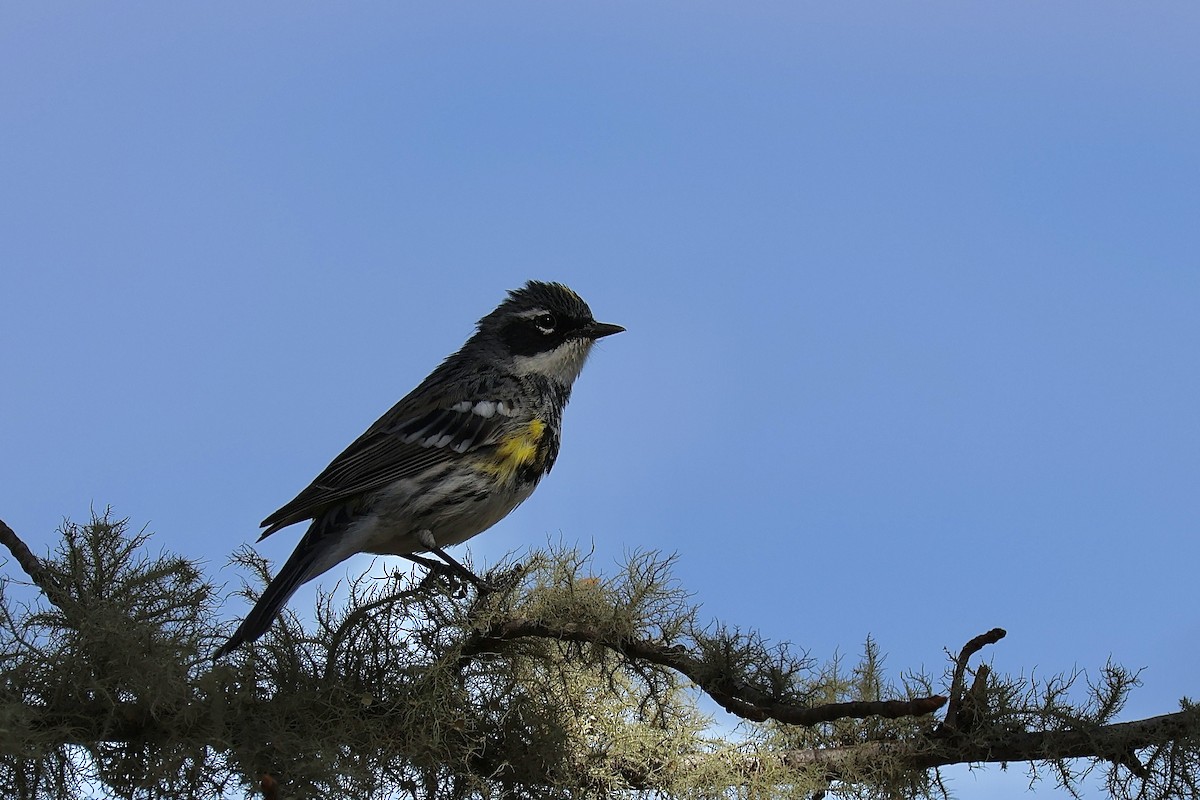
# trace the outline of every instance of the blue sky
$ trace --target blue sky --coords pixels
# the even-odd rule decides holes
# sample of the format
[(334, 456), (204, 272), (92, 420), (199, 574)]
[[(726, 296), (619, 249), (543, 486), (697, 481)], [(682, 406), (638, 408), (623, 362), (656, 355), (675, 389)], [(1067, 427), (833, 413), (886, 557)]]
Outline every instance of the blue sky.
[[(467, 548), (477, 563), (551, 539), (593, 545), (602, 569), (636, 548), (678, 552), (678, 576), (710, 616), (830, 655), (876, 636), (894, 669), (942, 669), (943, 650), (999, 624), (1010, 636), (990, 653), (997, 669), (1041, 675), (1114, 661), (1146, 670), (1127, 717), (1166, 712), (1196, 687), (1200, 624), (1195, 605), (1200, 519), (1200, 322), (1200, 10), (1186, 3), (659, 4), (560, 4), (7, 4), (0, 12), (0, 359), (6, 384), (0, 403), (0, 516), (37, 549), (46, 548), (60, 519), (110, 504), (166, 546), (203, 560), (231, 589), (241, 583), (225, 560), (336, 454), (468, 335), (474, 321), (526, 278), (562, 280), (580, 291), (600, 318), (629, 328), (601, 344), (575, 390), (558, 465), (530, 502)], [(956, 772), (959, 795), (977, 797), (1025, 782)], [(302, 531), (277, 533), (262, 550), (282, 560)]]

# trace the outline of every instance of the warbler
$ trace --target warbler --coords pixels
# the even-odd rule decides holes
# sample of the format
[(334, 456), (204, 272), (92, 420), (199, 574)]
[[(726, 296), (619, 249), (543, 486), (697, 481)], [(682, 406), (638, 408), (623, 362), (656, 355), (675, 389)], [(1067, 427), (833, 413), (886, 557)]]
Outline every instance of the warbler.
[[(401, 556), (431, 568), (443, 566), (479, 583), (478, 579), (443, 550), (489, 529), (525, 500), (554, 465), (559, 450), (562, 416), (575, 382), (596, 340), (626, 330), (619, 325), (597, 322), (583, 298), (561, 283), (529, 281), (482, 318), (468, 341), (333, 460), (305, 490), (262, 522), (262, 539), (294, 523), (312, 520), (300, 543), (229, 640), (215, 654), (216, 658), (262, 636), (298, 587), (360, 552)], [(418, 554), (431, 552), (442, 560), (434, 561)]]

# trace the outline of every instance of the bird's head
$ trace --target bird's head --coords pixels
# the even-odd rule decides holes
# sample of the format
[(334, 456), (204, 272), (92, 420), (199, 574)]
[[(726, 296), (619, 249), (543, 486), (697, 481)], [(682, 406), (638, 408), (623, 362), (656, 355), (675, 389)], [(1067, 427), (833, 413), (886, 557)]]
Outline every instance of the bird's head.
[(624, 331), (620, 325), (597, 322), (586, 302), (571, 289), (560, 283), (530, 281), (521, 288), (511, 291), (506, 299), (493, 311), (479, 321), (476, 339), (482, 340), (505, 361), (512, 372), (521, 375), (539, 375), (569, 388), (580, 372), (594, 342), (599, 338)]

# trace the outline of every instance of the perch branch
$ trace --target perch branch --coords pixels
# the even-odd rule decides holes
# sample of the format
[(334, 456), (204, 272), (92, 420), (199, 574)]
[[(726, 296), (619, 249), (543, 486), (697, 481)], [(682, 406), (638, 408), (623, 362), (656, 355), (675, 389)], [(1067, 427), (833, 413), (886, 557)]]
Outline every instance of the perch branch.
[(630, 639), (613, 640), (592, 626), (572, 623), (552, 625), (536, 620), (518, 618), (497, 623), (479, 634), (463, 648), (463, 658), (472, 658), (508, 641), (529, 637), (553, 639), (591, 644), (607, 648), (629, 659), (647, 662), (676, 671), (691, 681), (729, 712), (751, 721), (775, 720), (790, 724), (809, 726), (844, 718), (863, 718), (874, 715), (890, 718), (930, 714), (946, 703), (946, 698), (937, 695), (910, 700), (866, 701), (834, 703), (812, 706), (778, 702), (751, 687), (736, 684), (724, 675), (716, 674), (711, 667), (682, 647), (669, 647), (642, 640)]

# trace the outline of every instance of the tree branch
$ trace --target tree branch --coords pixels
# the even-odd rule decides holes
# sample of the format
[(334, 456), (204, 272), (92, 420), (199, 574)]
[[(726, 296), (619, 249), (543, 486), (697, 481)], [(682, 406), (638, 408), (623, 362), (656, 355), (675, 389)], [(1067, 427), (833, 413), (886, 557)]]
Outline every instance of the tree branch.
[(467, 642), (462, 651), (462, 658), (472, 658), (508, 641), (528, 637), (545, 638), (591, 644), (608, 648), (628, 659), (644, 661), (676, 671), (691, 681), (729, 712), (748, 720), (759, 722), (771, 719), (790, 724), (810, 726), (839, 719), (877, 716), (892, 718), (930, 714), (945, 704), (947, 698), (937, 695), (905, 701), (900, 700), (848, 702), (809, 706), (778, 702), (749, 686), (737, 685), (728, 675), (718, 674), (707, 664), (680, 646), (665, 646), (642, 640), (630, 639), (613, 640), (592, 626), (570, 623), (551, 625), (537, 620), (517, 618), (493, 625)]
[(1200, 711), (1191, 709), (1135, 721), (1110, 724), (1091, 729), (992, 732), (985, 736), (941, 738), (931, 738), (916, 742), (872, 742), (844, 747), (815, 750), (791, 751), (782, 755), (784, 762), (792, 766), (820, 764), (828, 768), (835, 780), (842, 767), (853, 761), (885, 757), (899, 759), (905, 768), (925, 769), (963, 763), (1030, 762), (1051, 759), (1097, 758), (1112, 760), (1132, 751), (1200, 734)]
[[(1060, 759), (1099, 758), (1110, 760), (1140, 749), (1200, 735), (1200, 710), (1191, 709), (1170, 714), (1087, 729), (1043, 731), (994, 731), (978, 736), (929, 737), (907, 742), (874, 741), (841, 747), (796, 750), (764, 755), (745, 755), (737, 767), (748, 775), (761, 768), (764, 756), (778, 758), (783, 765), (794, 768), (822, 767), (830, 781), (857, 773), (863, 764), (889, 761), (901, 769), (920, 770), (965, 763), (1029, 762)], [(58, 710), (26, 706), (20, 718), (26, 729), (40, 738), (53, 731), (60, 737), (58, 743), (92, 745), (98, 742), (128, 742), (196, 740), (206, 746), (222, 746), (224, 733), (214, 719), (211, 703), (172, 711), (134, 703), (97, 703)], [(364, 722), (389, 731), (389, 739), (395, 747), (405, 747), (404, 736), (397, 736), (395, 717), (403, 717), (404, 710), (373, 708), (359, 710)], [(667, 764), (628, 765), (622, 771), (632, 789), (653, 788)], [(486, 746), (478, 755), (480, 774), (489, 774), (499, 766), (488, 762)], [(685, 757), (687, 769), (695, 768), (707, 755)], [(305, 724), (321, 726), (320, 718), (308, 716)], [(539, 779), (551, 784), (554, 777), (546, 774)], [(271, 701), (260, 701), (264, 712)], [(253, 717), (253, 702), (245, 710)], [(525, 778), (538, 780), (532, 773)]]
[(0, 519), (0, 543), (7, 547), (14, 559), (37, 587), (41, 589), (50, 601), (61, 609), (69, 601), (62, 588), (28, 547), (4, 521)]

